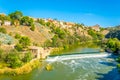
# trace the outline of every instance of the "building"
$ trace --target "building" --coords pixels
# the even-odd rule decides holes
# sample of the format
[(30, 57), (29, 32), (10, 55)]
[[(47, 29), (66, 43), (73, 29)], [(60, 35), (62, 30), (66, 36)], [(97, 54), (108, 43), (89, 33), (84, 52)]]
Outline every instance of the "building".
[(11, 24), (11, 22), (9, 21), (4, 21), (4, 25), (6, 26), (10, 26)]
[(34, 57), (40, 59), (42, 57), (43, 49), (44, 48), (34, 46), (30, 46), (29, 49), (32, 53)]

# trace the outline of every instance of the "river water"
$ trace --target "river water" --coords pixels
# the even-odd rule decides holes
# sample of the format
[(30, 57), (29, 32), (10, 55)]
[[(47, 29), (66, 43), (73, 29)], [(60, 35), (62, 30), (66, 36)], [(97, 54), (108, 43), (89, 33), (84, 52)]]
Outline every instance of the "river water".
[[(49, 71), (46, 70), (44, 66), (43, 66), (42, 70), (41, 68), (38, 68), (32, 71), (31, 73), (24, 75), (15, 76), (3, 75), (0, 76), (0, 80), (120, 80), (120, 76), (116, 68), (116, 63), (114, 59), (110, 57), (106, 57), (109, 55), (105, 53), (97, 53), (93, 54), (79, 54), (69, 55), (65, 55), (57, 57), (50, 57), (45, 61), (53, 67), (53, 70)], [(77, 52), (94, 51), (98, 49), (84, 49), (80, 50), (76, 50), (76, 52)]]

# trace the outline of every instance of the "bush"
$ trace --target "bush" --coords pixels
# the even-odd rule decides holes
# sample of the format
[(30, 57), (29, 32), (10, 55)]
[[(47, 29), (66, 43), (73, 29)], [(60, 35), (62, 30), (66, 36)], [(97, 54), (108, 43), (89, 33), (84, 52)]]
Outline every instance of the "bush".
[(16, 68), (22, 66), (22, 63), (20, 59), (19, 54), (13, 51), (11, 52), (9, 52), (5, 59), (5, 62), (10, 65), (7, 66), (11, 68)]
[(28, 52), (29, 53), (25, 53), (25, 55), (23, 59), (21, 60), (24, 62), (30, 62), (28, 61), (32, 60), (32, 53)]
[(10, 42), (10, 44), (14, 42), (14, 39), (10, 36), (6, 34), (0, 33), (0, 42), (4, 44), (9, 44)]
[(6, 35), (7, 32), (5, 28), (0, 28), (0, 32), (3, 33), (5, 33)]
[(20, 38), (19, 42), (22, 46), (23, 48), (27, 48), (27, 46), (29, 46), (31, 42), (30, 39), (31, 38), (25, 37), (21, 37), (21, 40)]
[(20, 39), (21, 37), (21, 35), (17, 33), (16, 33), (15, 37), (16, 39)]
[(18, 51), (22, 51), (23, 49), (22, 45), (21, 44), (17, 44), (15, 47), (16, 50)]
[(4, 52), (1, 48), (0, 50), (0, 61), (3, 61), (3, 57), (4, 53), (3, 55)]
[(32, 31), (36, 30), (35, 29), (35, 26), (33, 24), (30, 29)]

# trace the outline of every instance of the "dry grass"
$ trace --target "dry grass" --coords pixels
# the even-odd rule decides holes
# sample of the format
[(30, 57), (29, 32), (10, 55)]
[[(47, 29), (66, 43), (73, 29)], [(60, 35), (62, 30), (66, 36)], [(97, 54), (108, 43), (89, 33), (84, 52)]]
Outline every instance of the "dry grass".
[[(27, 37), (31, 38), (32, 41), (39, 44), (43, 44), (47, 39), (47, 37), (46, 37), (49, 33), (48, 29), (44, 27), (45, 28), (40, 27), (36, 27), (35, 31), (31, 31), (30, 28), (31, 27), (25, 26), (21, 26), (17, 27), (13, 26), (1, 26), (4, 27), (7, 31), (7, 33), (12, 33), (14, 36), (16, 32), (17, 33), (18, 33), (24, 36), (29, 36)], [(42, 30), (42, 31), (41, 32), (41, 30)]]

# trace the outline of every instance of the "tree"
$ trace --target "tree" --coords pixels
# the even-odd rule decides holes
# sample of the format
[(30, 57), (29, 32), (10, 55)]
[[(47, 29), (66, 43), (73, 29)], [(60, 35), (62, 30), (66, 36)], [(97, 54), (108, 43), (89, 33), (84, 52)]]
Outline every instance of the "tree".
[(22, 51), (23, 50), (23, 46), (20, 44), (16, 44), (15, 49), (18, 51)]
[(34, 31), (35, 30), (35, 26), (33, 24), (30, 29), (30, 30)]
[(21, 37), (21, 35), (17, 33), (16, 32), (15, 37), (16, 39), (20, 39)]
[(112, 51), (117, 53), (120, 48), (119, 44), (120, 44), (119, 40), (116, 38), (112, 38), (114, 39), (109, 39), (106, 44), (108, 45), (106, 46), (112, 50)]
[(22, 19), (23, 13), (19, 11), (15, 11), (15, 12), (9, 14), (10, 19), (11, 17), (12, 25), (13, 23), (16, 27), (17, 26), (21, 23), (20, 22), (21, 17)]
[(27, 16), (23, 16), (25, 17), (22, 17), (20, 23), (22, 24), (20, 25), (32, 26), (34, 21), (33, 20), (33, 19)]
[(13, 20), (20, 20), (23, 15), (23, 13), (19, 11), (15, 11), (15, 12), (9, 14), (10, 18)]
[(9, 52), (5, 59), (5, 62), (8, 64), (10, 65), (8, 67), (12, 68), (16, 68), (22, 66), (22, 62), (21, 61), (18, 53), (14, 52), (10, 52), (10, 54)]
[(56, 33), (60, 39), (61, 37), (61, 39), (65, 38), (66, 35), (64, 30), (63, 30), (58, 27), (53, 31), (55, 31), (55, 35)]
[(21, 40), (20, 38), (19, 43), (24, 47), (22, 48), (27, 48), (27, 46), (29, 46), (31, 42), (29, 38), (27, 37), (21, 37)]
[(6, 34), (7, 32), (5, 28), (0, 28), (0, 32)]
[(2, 21), (2, 25), (3, 25), (5, 20), (10, 21), (11, 20), (10, 17), (3, 14), (0, 14), (0, 20)]
[(32, 53), (28, 52), (29, 53), (25, 53), (25, 55), (23, 59), (21, 60), (24, 62), (30, 62), (28, 61), (32, 60)]

